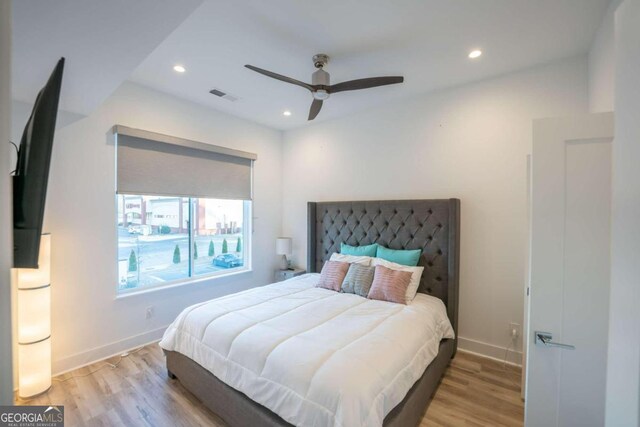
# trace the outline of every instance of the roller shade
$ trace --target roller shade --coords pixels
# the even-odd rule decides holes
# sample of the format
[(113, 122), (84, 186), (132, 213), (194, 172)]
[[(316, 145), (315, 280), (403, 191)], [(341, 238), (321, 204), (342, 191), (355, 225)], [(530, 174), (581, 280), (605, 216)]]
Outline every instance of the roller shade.
[(250, 200), (252, 196), (252, 163), (258, 158), (255, 154), (227, 148), (117, 125), (112, 129), (116, 137), (117, 169), (117, 192), (121, 194), (197, 197), (242, 200)]

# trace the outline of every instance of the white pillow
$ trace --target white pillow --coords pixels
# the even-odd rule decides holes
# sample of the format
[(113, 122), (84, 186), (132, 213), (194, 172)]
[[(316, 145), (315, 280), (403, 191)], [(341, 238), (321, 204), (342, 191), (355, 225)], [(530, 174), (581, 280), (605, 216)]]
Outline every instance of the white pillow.
[(381, 258), (372, 258), (371, 262), (371, 266), (375, 266), (380, 265), (393, 270), (411, 272), (411, 279), (408, 287), (406, 293), (406, 303), (409, 304), (414, 298), (417, 292), (420, 282), (424, 267), (415, 267), (403, 265), (395, 263), (385, 260)]
[(358, 264), (366, 266), (370, 266), (373, 258), (368, 256), (359, 256), (349, 255), (337, 253), (333, 253), (330, 258), (330, 261), (334, 261), (352, 263)]

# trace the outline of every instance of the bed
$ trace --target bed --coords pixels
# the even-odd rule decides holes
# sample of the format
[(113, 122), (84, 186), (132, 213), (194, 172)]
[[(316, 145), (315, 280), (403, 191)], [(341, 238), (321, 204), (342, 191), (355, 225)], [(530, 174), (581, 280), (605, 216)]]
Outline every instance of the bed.
[[(167, 331), (161, 345), (165, 351), (169, 376), (177, 379), (209, 408), (232, 426), (353, 425), (416, 426), (457, 348), (457, 338), (445, 333), (438, 316), (444, 317), (457, 336), (460, 201), (456, 199), (436, 200), (365, 201), (361, 202), (309, 202), (308, 207), (308, 274), (282, 283), (252, 289), (187, 308)], [(322, 266), (343, 242), (350, 245), (380, 244), (393, 249), (423, 249), (419, 265), (425, 267), (416, 298), (410, 305), (388, 303), (316, 288), (314, 282)], [(398, 336), (399, 328), (406, 332)]]

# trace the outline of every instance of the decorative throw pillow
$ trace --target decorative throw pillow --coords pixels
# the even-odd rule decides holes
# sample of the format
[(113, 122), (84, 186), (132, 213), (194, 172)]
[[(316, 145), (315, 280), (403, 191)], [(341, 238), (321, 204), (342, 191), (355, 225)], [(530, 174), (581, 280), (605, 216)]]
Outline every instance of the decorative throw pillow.
[(368, 295), (374, 277), (375, 267), (372, 267), (354, 263), (350, 265), (349, 269), (341, 285), (341, 292), (357, 294), (366, 298)]
[(411, 281), (407, 289), (406, 296), (406, 303), (408, 304), (414, 299), (420, 284), (421, 277), (425, 267), (411, 267), (395, 263), (379, 258), (373, 258), (371, 264), (373, 266), (383, 266), (390, 269), (394, 270), (410, 272), (411, 274)]
[(341, 248), (339, 253), (347, 255), (364, 256), (375, 257), (377, 251), (378, 245), (374, 243), (374, 244), (362, 246), (352, 246), (341, 243)]
[(346, 262), (351, 264), (356, 263), (354, 264), (359, 264), (367, 266), (371, 265), (372, 257), (366, 256), (362, 256), (348, 255), (337, 253), (333, 253), (330, 258), (331, 261), (335, 261)]
[(377, 251), (375, 257), (380, 258), (392, 262), (403, 265), (412, 266), (417, 266), (419, 261), (422, 250), (421, 249), (409, 250), (396, 250), (387, 248), (383, 246), (378, 246)]
[(407, 304), (406, 297), (406, 291), (411, 279), (411, 273), (405, 271), (393, 270), (380, 265), (375, 267), (374, 278), (368, 296), (369, 299), (381, 300), (391, 302), (403, 304)]
[(316, 287), (320, 287), (335, 291), (340, 291), (342, 283), (348, 271), (350, 264), (345, 262), (327, 261), (324, 265), (322, 269), (319, 281)]

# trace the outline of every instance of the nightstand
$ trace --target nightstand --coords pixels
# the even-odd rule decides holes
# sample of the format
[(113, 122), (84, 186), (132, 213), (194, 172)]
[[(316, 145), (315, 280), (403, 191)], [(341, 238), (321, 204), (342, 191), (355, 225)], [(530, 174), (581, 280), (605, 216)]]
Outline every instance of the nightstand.
[(280, 270), (281, 269), (275, 270), (275, 273), (274, 278), (275, 282), (279, 282), (298, 276), (302, 275), (306, 273), (306, 270), (299, 268), (292, 268), (294, 269)]

